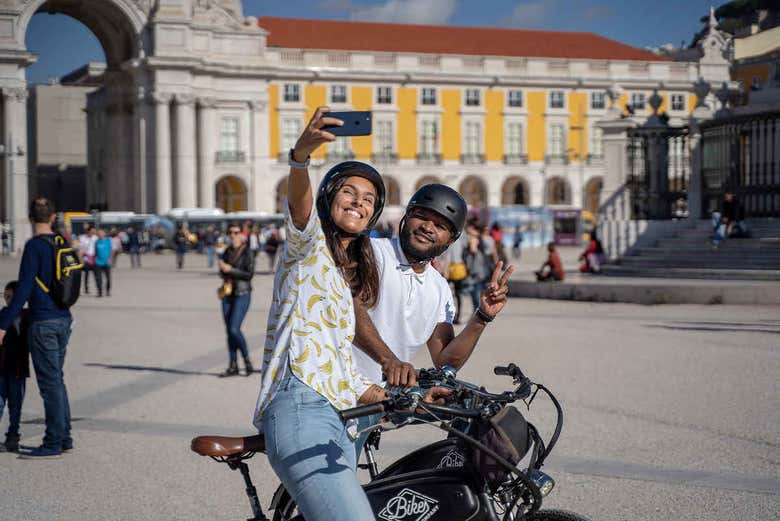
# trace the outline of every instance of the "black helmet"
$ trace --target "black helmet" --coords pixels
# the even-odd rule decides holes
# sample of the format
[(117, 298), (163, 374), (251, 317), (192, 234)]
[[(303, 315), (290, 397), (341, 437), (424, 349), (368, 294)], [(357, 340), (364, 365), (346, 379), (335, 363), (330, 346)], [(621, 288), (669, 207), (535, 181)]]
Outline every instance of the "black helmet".
[(412, 197), (409, 202), (406, 209), (407, 214), (411, 208), (422, 208), (431, 210), (442, 216), (449, 221), (452, 229), (452, 235), (451, 242), (455, 242), (461, 234), (464, 227), (467, 215), (467, 204), (461, 195), (455, 190), (443, 184), (434, 183), (422, 186)]
[(365, 230), (358, 235), (367, 234), (376, 223), (382, 212), (385, 204), (386, 196), (385, 186), (382, 178), (378, 171), (366, 163), (355, 161), (346, 161), (333, 166), (325, 175), (319, 186), (316, 199), (316, 208), (321, 222), (329, 222), (342, 233), (346, 233), (333, 224), (331, 213), (331, 206), (338, 182), (341, 178), (356, 176), (367, 179), (375, 186), (377, 193), (373, 214), (368, 223)]

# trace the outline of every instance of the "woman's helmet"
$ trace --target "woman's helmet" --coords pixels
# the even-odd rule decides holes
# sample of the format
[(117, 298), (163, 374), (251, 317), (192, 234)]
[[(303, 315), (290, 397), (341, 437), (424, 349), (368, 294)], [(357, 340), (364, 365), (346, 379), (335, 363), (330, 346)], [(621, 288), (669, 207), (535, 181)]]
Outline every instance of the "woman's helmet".
[(358, 235), (368, 234), (379, 218), (385, 205), (386, 193), (384, 182), (378, 171), (366, 163), (355, 161), (348, 161), (337, 164), (326, 173), (319, 186), (316, 199), (316, 207), (320, 221), (329, 223), (342, 234), (353, 235), (338, 228), (333, 221), (331, 215), (331, 205), (341, 179), (355, 176), (367, 179), (374, 185), (377, 195), (374, 207), (374, 213), (368, 222), (365, 230)]
[(406, 209), (406, 215), (412, 208), (422, 208), (434, 211), (449, 221), (452, 231), (451, 242), (455, 242), (461, 234), (464, 227), (467, 215), (467, 204), (461, 195), (455, 190), (445, 185), (434, 183), (422, 186), (412, 197), (409, 202)]

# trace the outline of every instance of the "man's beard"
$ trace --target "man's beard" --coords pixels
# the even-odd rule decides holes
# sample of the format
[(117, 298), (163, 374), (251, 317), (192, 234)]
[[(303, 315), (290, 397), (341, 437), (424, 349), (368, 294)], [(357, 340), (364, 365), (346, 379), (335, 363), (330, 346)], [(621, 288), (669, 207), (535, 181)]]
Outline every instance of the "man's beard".
[(429, 247), (425, 248), (421, 248), (411, 242), (411, 237), (412, 233), (405, 224), (401, 229), (399, 235), (401, 249), (410, 261), (421, 262), (427, 262), (437, 257), (446, 251), (450, 244), (439, 245), (433, 244)]

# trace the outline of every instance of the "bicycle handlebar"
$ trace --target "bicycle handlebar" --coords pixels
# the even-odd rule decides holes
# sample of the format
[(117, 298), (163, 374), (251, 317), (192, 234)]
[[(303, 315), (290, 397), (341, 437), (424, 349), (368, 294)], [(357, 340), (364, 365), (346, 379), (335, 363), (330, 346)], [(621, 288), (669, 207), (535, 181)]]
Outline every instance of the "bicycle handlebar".
[(385, 412), (387, 407), (392, 402), (388, 401), (383, 401), (372, 404), (364, 405), (344, 410), (339, 413), (342, 421), (346, 421), (357, 418)]

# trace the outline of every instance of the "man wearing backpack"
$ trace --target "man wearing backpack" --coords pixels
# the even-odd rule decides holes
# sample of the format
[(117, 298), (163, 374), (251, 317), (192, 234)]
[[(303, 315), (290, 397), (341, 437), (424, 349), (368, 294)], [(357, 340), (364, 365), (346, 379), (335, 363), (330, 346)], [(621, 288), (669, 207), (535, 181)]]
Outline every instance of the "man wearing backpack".
[(50, 289), (55, 287), (55, 237), (52, 226), (56, 216), (52, 205), (46, 198), (36, 198), (31, 202), (29, 216), (34, 228), (34, 237), (25, 244), (18, 277), (18, 286), (10, 305), (0, 312), (0, 343), (8, 329), (20, 313), (25, 303), (29, 303), (29, 347), (41, 396), (44, 404), (46, 429), (42, 445), (19, 457), (30, 459), (57, 458), (72, 449), (73, 443), (70, 432), (70, 411), (67, 393), (63, 378), (63, 368), (67, 345), (71, 333), (72, 317), (68, 308), (59, 306), (51, 295)]

